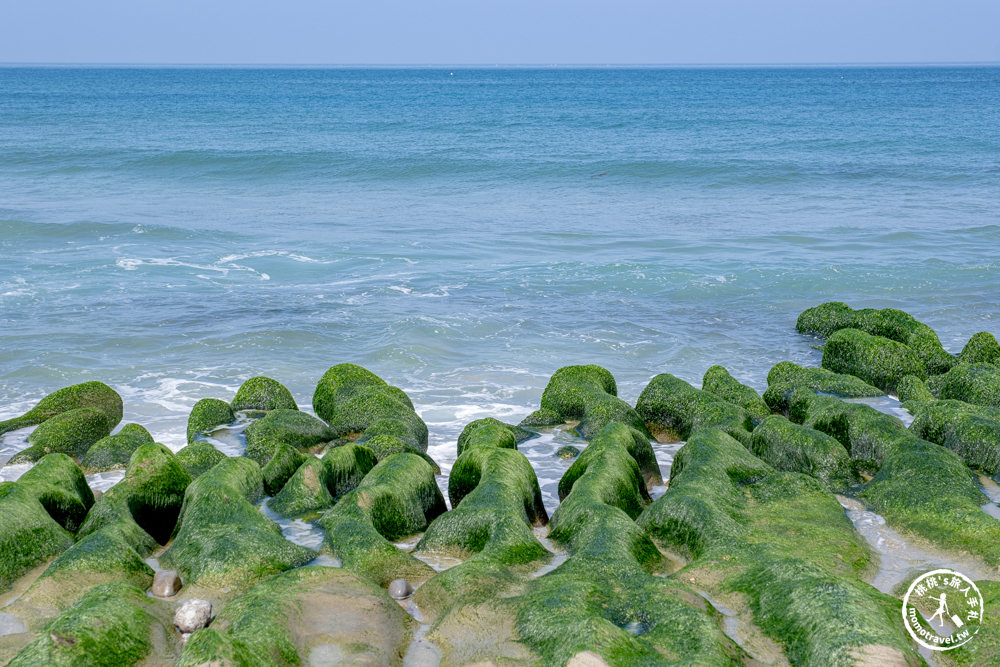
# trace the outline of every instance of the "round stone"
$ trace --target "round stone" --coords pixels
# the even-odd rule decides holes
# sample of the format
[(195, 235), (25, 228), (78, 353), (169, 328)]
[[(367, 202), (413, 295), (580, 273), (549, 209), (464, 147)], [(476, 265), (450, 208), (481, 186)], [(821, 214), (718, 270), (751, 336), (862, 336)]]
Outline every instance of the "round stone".
[(184, 602), (177, 610), (174, 617), (174, 623), (180, 632), (185, 633), (189, 633), (207, 626), (211, 620), (212, 606), (209, 601), (201, 599), (191, 599)]
[(408, 598), (413, 594), (414, 590), (412, 586), (404, 579), (398, 579), (390, 582), (388, 589), (389, 595), (395, 599), (399, 600)]
[(555, 454), (560, 458), (566, 460), (572, 459), (576, 457), (580, 454), (580, 450), (572, 445), (567, 445), (560, 448)]
[(178, 573), (172, 570), (163, 570), (156, 573), (154, 579), (151, 591), (154, 596), (162, 598), (173, 597), (182, 588), (182, 583)]

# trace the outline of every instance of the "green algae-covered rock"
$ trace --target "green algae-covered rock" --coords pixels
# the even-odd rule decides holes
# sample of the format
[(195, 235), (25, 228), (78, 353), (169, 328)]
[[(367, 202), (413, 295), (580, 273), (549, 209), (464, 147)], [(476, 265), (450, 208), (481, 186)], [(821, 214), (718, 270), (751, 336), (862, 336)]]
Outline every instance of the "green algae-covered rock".
[(246, 456), (264, 467), (269, 462), (279, 443), (285, 443), (301, 451), (310, 452), (336, 437), (332, 429), (317, 418), (297, 410), (274, 409), (258, 420), (249, 425), (245, 431), (247, 443)]
[(884, 337), (871, 335), (860, 330), (847, 328), (839, 330), (829, 337), (823, 349), (822, 367), (835, 372), (854, 375), (887, 392), (894, 393), (899, 382), (904, 376), (912, 375), (924, 380), (927, 375), (922, 360), (906, 345)]
[(9, 463), (24, 463), (36, 461), (48, 454), (57, 452), (66, 454), (76, 459), (80, 459), (92, 445), (109, 434), (112, 426), (106, 414), (93, 408), (80, 408), (61, 413), (47, 420), (40, 425), (28, 436), (27, 441), (30, 446), (13, 457)]
[(934, 331), (905, 312), (895, 309), (867, 309), (855, 310), (840, 302), (829, 302), (805, 311), (798, 317), (797, 328), (801, 333), (812, 333), (826, 337), (832, 336), (836, 331), (851, 328), (898, 342), (910, 348), (919, 359), (924, 371), (923, 375), (932, 375), (946, 372), (955, 362), (955, 358), (945, 351)]
[(263, 480), (260, 468), (254, 461), (239, 456), (225, 459), (200, 476), (188, 486), (173, 543), (160, 558), (162, 565), (178, 570), (186, 586), (195, 583), (210, 588), (244, 590), (262, 579), (305, 563), (315, 557), (315, 552), (285, 540), (277, 524), (266, 518), (254, 504), (263, 496)]
[(908, 407), (915, 416), (909, 428), (911, 432), (921, 438), (955, 451), (969, 466), (991, 474), (1000, 473), (1000, 409), (974, 405), (957, 400), (944, 399), (909, 403)]
[(187, 430), (187, 442), (191, 443), (219, 426), (232, 423), (235, 419), (234, 411), (231, 405), (219, 399), (211, 398), (206, 398), (198, 401), (193, 407), (188, 419)]
[(683, 440), (701, 428), (720, 428), (739, 440), (748, 443), (753, 426), (752, 416), (744, 409), (730, 403), (709, 392), (696, 389), (686, 382), (669, 374), (660, 374), (653, 378), (640, 395), (636, 408), (643, 420), (657, 429), (672, 432)]
[(73, 537), (50, 516), (33, 492), (14, 482), (1, 482), (0, 487), (0, 590), (5, 590), (16, 580), (28, 571), (73, 545)]
[(193, 479), (199, 476), (226, 458), (226, 455), (207, 442), (196, 442), (186, 446), (177, 452), (176, 457), (178, 461)]
[(934, 401), (935, 398), (927, 386), (925, 382), (916, 376), (909, 375), (902, 378), (899, 382), (896, 389), (898, 398), (900, 402), (906, 404), (910, 402), (923, 402)]
[(763, 395), (763, 399), (772, 410), (788, 414), (789, 410), (789, 399), (795, 390), (805, 390), (851, 398), (883, 396), (883, 391), (852, 375), (836, 373), (824, 368), (810, 368), (802, 367), (785, 360), (775, 365), (768, 373), (768, 388)]
[[(617, 446), (636, 461), (640, 473), (638, 495), (644, 502), (649, 500), (647, 489), (664, 483), (649, 440), (645, 435), (619, 422), (615, 422), (609, 425), (598, 434), (602, 441), (614, 441)], [(591, 458), (600, 455), (602, 450), (595, 450), (588, 454), (591, 448), (587, 447), (576, 459), (560, 480), (558, 488), (560, 500), (564, 499), (570, 492), (577, 479), (589, 468)]]
[(258, 376), (249, 379), (242, 384), (230, 405), (233, 411), (253, 410), (258, 411), (266, 411), (279, 409), (292, 410), (298, 410), (297, 404), (288, 389), (274, 379)]
[(761, 459), (778, 470), (803, 473), (819, 479), (832, 489), (843, 490), (857, 481), (851, 467), (850, 456), (842, 444), (834, 438), (816, 430), (795, 424), (780, 416), (773, 415), (760, 422), (753, 432), (750, 450)]
[(322, 461), (326, 469), (327, 488), (335, 500), (356, 488), (372, 468), (376, 466), (378, 461), (373, 451), (365, 446), (351, 443), (331, 449), (323, 456)]
[(366, 433), (371, 429), (371, 435), (393, 435), (424, 452), (427, 448), (428, 434), (426, 425), (414, 410), (412, 402), (401, 389), (389, 385), (375, 374), (357, 365), (345, 363), (330, 367), (320, 380), (313, 395), (313, 406), (317, 415), (329, 423), (338, 438)]
[(942, 399), (956, 399), (977, 405), (1000, 408), (1000, 367), (986, 363), (964, 364), (957, 365), (943, 375), (935, 377), (928, 381), (928, 386), (934, 395)]
[(96, 472), (126, 468), (134, 451), (143, 445), (155, 443), (153, 437), (143, 426), (135, 423), (126, 424), (118, 433), (103, 438), (90, 447), (82, 458), (80, 466), (89, 472)]
[(988, 363), (996, 365), (1000, 365), (1000, 344), (993, 335), (987, 332), (979, 332), (972, 336), (958, 356), (959, 363)]
[(407, 452), (421, 457), (430, 464), (435, 474), (440, 474), (440, 467), (430, 456), (423, 451), (413, 446), (394, 436), (386, 435), (377, 435), (376, 437), (359, 440), (359, 443), (370, 449), (375, 455), (377, 460), (381, 461), (388, 457), (401, 452)]
[(611, 373), (598, 365), (564, 366), (553, 374), (542, 395), (540, 410), (527, 417), (521, 422), (521, 426), (551, 426), (574, 420), (580, 420), (575, 430), (583, 437), (589, 439), (601, 431), (607, 424), (618, 421), (645, 433), (645, 424), (633, 408), (617, 396), (617, 386)]
[(94, 503), (94, 497), (83, 473), (72, 458), (64, 454), (53, 453), (45, 456), (38, 463), (19, 478), (18, 484), (34, 495), (54, 520), (70, 532), (75, 532), (82, 523), (89, 509)]
[(336, 568), (304, 567), (277, 575), (258, 584), (247, 593), (226, 605), (217, 615), (212, 626), (192, 633), (177, 664), (180, 667), (213, 664), (243, 666), (287, 666), (305, 664), (330, 664), (387, 665), (400, 664), (409, 642), (411, 620), (404, 610), (378, 586), (351, 573)]
[(843, 444), (858, 467), (872, 471), (876, 471), (895, 446), (910, 436), (899, 419), (863, 404), (845, 402), (835, 397), (813, 394), (807, 391), (796, 391), (790, 401), (793, 421), (799, 420), (806, 426), (830, 435)]
[(280, 515), (293, 516), (315, 511), (332, 506), (334, 499), (327, 486), (327, 469), (321, 460), (315, 457), (309, 457), (295, 472), (278, 494), (273, 497), (268, 503), (269, 508)]
[(725, 400), (746, 410), (753, 418), (757, 422), (771, 415), (771, 410), (760, 395), (753, 388), (738, 382), (723, 366), (715, 365), (707, 370), (703, 378), (702, 389), (712, 393)]
[(81, 408), (92, 408), (104, 413), (107, 418), (109, 431), (121, 421), (123, 413), (123, 404), (120, 395), (108, 386), (100, 382), (92, 381), (63, 388), (41, 399), (38, 404), (22, 416), (0, 422), (0, 434), (16, 429), (39, 424), (53, 417), (68, 411)]
[(21, 651), (8, 665), (16, 667), (33, 667), (40, 665), (94, 666), (98, 667), (129, 666), (137, 663), (150, 653), (153, 647), (153, 625), (160, 625), (158, 636), (165, 637), (168, 630), (155, 615), (154, 602), (139, 589), (124, 583), (110, 583), (94, 588), (57, 617), (36, 640)]
[(274, 448), (270, 459), (262, 469), (262, 473), (265, 493), (272, 496), (277, 494), (300, 466), (308, 459), (309, 455), (304, 454), (292, 446), (284, 442), (278, 442)]
[(399, 577), (414, 582), (428, 579), (434, 573), (429, 567), (393, 545), (393, 541), (423, 531), (429, 523), (447, 509), (430, 465), (420, 457), (409, 453), (399, 453), (384, 459), (367, 474), (356, 489), (340, 498), (335, 506), (324, 514), (319, 523), (327, 532), (325, 546), (343, 562), (343, 566), (383, 585)]
[(458, 457), (462, 454), (468, 443), (474, 440), (488, 440), (495, 446), (516, 449), (518, 444), (534, 436), (533, 433), (521, 427), (506, 424), (494, 418), (483, 418), (471, 422), (465, 426), (457, 441)]
[(558, 457), (565, 460), (570, 460), (575, 458), (580, 455), (580, 451), (577, 447), (570, 445), (566, 445), (557, 450), (556, 455)]

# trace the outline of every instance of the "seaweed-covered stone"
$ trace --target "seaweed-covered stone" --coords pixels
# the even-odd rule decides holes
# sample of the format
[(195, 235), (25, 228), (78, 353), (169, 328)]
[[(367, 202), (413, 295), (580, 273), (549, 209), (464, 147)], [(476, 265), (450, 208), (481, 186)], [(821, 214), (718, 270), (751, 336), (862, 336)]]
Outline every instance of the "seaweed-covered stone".
[(321, 460), (315, 457), (309, 457), (295, 472), (278, 494), (273, 497), (268, 503), (269, 508), (280, 515), (293, 516), (315, 511), (332, 506), (334, 499), (327, 486), (326, 468)]
[(299, 410), (273, 409), (262, 418), (251, 423), (244, 431), (247, 442), (246, 456), (264, 467), (269, 462), (279, 444), (285, 443), (301, 451), (312, 452), (336, 437), (332, 429), (320, 420)]
[(640, 395), (636, 408), (639, 415), (653, 428), (673, 433), (683, 440), (701, 428), (720, 428), (742, 442), (749, 442), (750, 433), (753, 429), (753, 419), (745, 409), (728, 402), (709, 392), (696, 389), (686, 382), (670, 374), (660, 374), (653, 378)]
[(464, 428), (457, 441), (458, 457), (462, 454), (468, 443), (474, 440), (481, 441), (485, 439), (491, 442), (495, 446), (516, 449), (519, 443), (535, 435), (522, 427), (506, 424), (494, 418), (482, 418), (469, 423)]
[(791, 398), (791, 411), (794, 421), (801, 421), (804, 426), (815, 429), (833, 437), (843, 444), (857, 467), (873, 471), (877, 470), (892, 450), (909, 437), (905, 427), (899, 419), (863, 404), (845, 402), (835, 397), (813, 394), (807, 391), (796, 391)]
[(837, 331), (850, 328), (860, 330), (871, 335), (887, 338), (905, 345), (918, 357), (925, 371), (923, 375), (945, 373), (955, 362), (954, 357), (945, 351), (934, 331), (905, 312), (895, 309), (867, 309), (855, 310), (840, 302), (829, 302), (807, 310), (800, 314), (797, 323), (798, 330), (803, 333), (812, 333), (827, 337), (831, 336)]
[(565, 460), (570, 460), (575, 458), (580, 455), (580, 451), (577, 447), (570, 445), (565, 445), (556, 451), (556, 456)]
[(248, 379), (242, 384), (230, 405), (234, 411), (252, 410), (257, 411), (266, 411), (279, 409), (290, 410), (298, 410), (297, 405), (289, 390), (277, 381), (267, 377), (259, 376)]
[(228, 457), (208, 442), (196, 442), (186, 446), (177, 452), (176, 458), (193, 479), (197, 477)]
[(313, 406), (316, 414), (329, 423), (337, 437), (365, 434), (371, 429), (371, 435), (392, 435), (425, 452), (427, 447), (428, 433), (426, 425), (414, 410), (412, 402), (401, 389), (389, 385), (375, 374), (357, 365), (345, 363), (334, 366), (327, 370), (318, 383), (313, 398)]
[(715, 365), (707, 370), (703, 377), (702, 389), (712, 393), (727, 401), (743, 408), (758, 422), (772, 414), (771, 410), (760, 395), (753, 388), (741, 383), (731, 376), (723, 366)]
[(880, 336), (874, 336), (857, 329), (839, 329), (829, 337), (823, 349), (822, 367), (835, 372), (854, 375), (887, 392), (894, 393), (898, 383), (904, 376), (912, 375), (924, 380), (927, 376), (924, 364), (915, 352), (902, 343)]
[[(611, 423), (595, 437), (595, 441), (599, 439), (603, 442), (614, 441), (616, 450), (621, 449), (636, 462), (640, 473), (638, 495), (644, 502), (649, 500), (647, 489), (664, 483), (649, 440), (645, 435), (621, 423)], [(605, 456), (602, 449), (593, 449), (589, 445), (573, 463), (560, 480), (558, 487), (560, 500), (564, 499), (570, 492), (577, 479), (590, 467), (591, 459), (597, 456)], [(620, 508), (628, 512), (624, 506)]]
[(155, 603), (139, 589), (124, 583), (109, 583), (94, 588), (57, 617), (36, 640), (23, 649), (9, 664), (14, 667), (34, 667), (38, 665), (61, 665), (106, 667), (135, 665), (150, 653), (153, 647), (154, 625), (160, 624), (159, 636), (166, 637), (166, 631), (155, 615)]
[(354, 490), (371, 470), (377, 465), (378, 461), (374, 452), (366, 446), (351, 443), (331, 449), (323, 456), (322, 461), (326, 469), (326, 477), (327, 487), (334, 500)]
[(315, 557), (315, 552), (287, 541), (277, 524), (265, 517), (254, 504), (263, 496), (263, 481), (260, 468), (254, 461), (240, 456), (223, 460), (193, 481), (187, 489), (175, 537), (169, 548), (159, 559), (162, 564), (178, 571), (188, 585), (197, 584), (211, 588), (243, 590), (264, 578), (302, 564)]
[(441, 471), (439, 465), (425, 452), (413, 446), (394, 436), (388, 435), (377, 435), (377, 436), (360, 440), (359, 438), (359, 443), (370, 449), (375, 455), (377, 460), (381, 461), (388, 457), (398, 453), (407, 452), (421, 457), (431, 465), (435, 474), (440, 474)]
[(842, 490), (857, 481), (851, 466), (850, 456), (842, 444), (834, 438), (816, 430), (795, 424), (781, 416), (773, 415), (760, 422), (752, 434), (750, 451), (777, 470), (803, 473), (821, 480), (832, 489)]
[(66, 454), (78, 460), (82, 457), (92, 445), (109, 434), (113, 425), (105, 413), (93, 408), (77, 408), (54, 416), (42, 423), (28, 436), (27, 441), (30, 446), (13, 457), (9, 463), (24, 463), (37, 461), (47, 454), (58, 452)]
[(935, 400), (934, 396), (930, 391), (925, 382), (916, 376), (909, 375), (902, 378), (898, 384), (896, 389), (898, 398), (901, 403), (906, 404), (910, 402), (926, 402)]
[(1000, 365), (1000, 344), (993, 335), (987, 332), (979, 332), (972, 336), (958, 356), (959, 363), (988, 363), (996, 365)]
[(963, 363), (955, 366), (945, 374), (930, 379), (927, 384), (933, 394), (942, 399), (956, 399), (977, 405), (1000, 408), (1000, 367), (985, 363), (967, 364)]
[(384, 459), (367, 474), (356, 489), (340, 498), (335, 506), (324, 514), (319, 523), (326, 531), (325, 546), (341, 560), (344, 567), (369, 578), (384, 586), (394, 579), (402, 577), (415, 582), (428, 579), (433, 573), (428, 566), (394, 546), (393, 541), (425, 530), (428, 524), (445, 511), (446, 507), (430, 465), (420, 457), (409, 453), (399, 453)]
[(1000, 472), (1000, 409), (974, 405), (957, 400), (944, 399), (936, 401), (912, 402), (907, 405), (915, 417), (909, 428), (918, 437), (953, 450), (970, 466), (992, 475)]
[(79, 408), (92, 408), (104, 413), (107, 418), (109, 431), (121, 421), (123, 413), (123, 404), (120, 395), (104, 383), (92, 381), (63, 388), (46, 396), (28, 412), (21, 416), (0, 422), (0, 435), (12, 430), (39, 424), (57, 415)]
[(195, 403), (189, 416), (187, 426), (187, 442), (192, 443), (202, 436), (219, 426), (231, 423), (235, 420), (234, 410), (230, 404), (216, 398), (204, 398)]
[(631, 406), (617, 396), (617, 386), (611, 373), (598, 365), (579, 365), (560, 368), (551, 377), (542, 395), (540, 410), (528, 416), (521, 422), (521, 426), (550, 426), (573, 420), (579, 420), (576, 430), (581, 436), (588, 439), (594, 436), (611, 422), (621, 422), (645, 433), (645, 425), (642, 419)]
[(0, 487), (0, 590), (6, 589), (27, 571), (73, 545), (73, 537), (50, 516), (33, 492), (14, 482), (1, 482)]
[(270, 459), (262, 469), (262, 473), (265, 493), (272, 496), (277, 494), (297, 470), (309, 457), (285, 442), (278, 442), (274, 448)]
[(789, 414), (789, 399), (794, 391), (801, 390), (831, 394), (848, 398), (873, 397), (883, 395), (883, 391), (852, 375), (836, 373), (824, 368), (809, 368), (799, 366), (787, 360), (774, 365), (767, 375), (768, 387), (762, 398), (773, 411)]
[(64, 454), (55, 453), (44, 456), (38, 463), (19, 478), (18, 484), (33, 494), (52, 517), (69, 532), (75, 532), (82, 523), (89, 509), (94, 503), (94, 497), (83, 473), (72, 458)]
[(135, 423), (125, 425), (118, 433), (102, 438), (89, 448), (81, 461), (81, 467), (90, 472), (96, 472), (126, 468), (134, 451), (143, 445), (154, 443), (154, 439), (145, 427)]

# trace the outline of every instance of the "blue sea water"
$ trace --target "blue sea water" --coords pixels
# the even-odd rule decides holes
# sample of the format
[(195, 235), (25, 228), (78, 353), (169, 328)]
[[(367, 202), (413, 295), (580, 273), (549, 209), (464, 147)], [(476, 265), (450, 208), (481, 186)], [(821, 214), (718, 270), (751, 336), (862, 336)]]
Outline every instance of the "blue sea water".
[(816, 340), (795, 333), (795, 317), (804, 308), (834, 298), (858, 307), (901, 307), (935, 328), (954, 353), (978, 330), (1000, 333), (1000, 67), (515, 69), (4, 68), (0, 76), (0, 419), (20, 413), (44, 394), (70, 383), (100, 378), (124, 394), (127, 420), (140, 421), (174, 450), (183, 445), (186, 414), (199, 397), (229, 398), (244, 379), (262, 373), (284, 382), (304, 407), (325, 368), (346, 361), (362, 364), (408, 392), (430, 427), (432, 453), (448, 462), (462, 424), (485, 415), (516, 421), (535, 408), (550, 373), (565, 364), (598, 363), (615, 373), (622, 397), (633, 402), (651, 376), (667, 371), (696, 383), (715, 362), (762, 390), (769, 366), (784, 359), (817, 364)]

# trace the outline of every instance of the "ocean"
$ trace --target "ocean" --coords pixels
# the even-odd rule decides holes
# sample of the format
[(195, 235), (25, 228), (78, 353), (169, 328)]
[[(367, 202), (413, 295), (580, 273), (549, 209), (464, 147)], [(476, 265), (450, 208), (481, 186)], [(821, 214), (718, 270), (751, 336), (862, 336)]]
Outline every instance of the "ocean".
[(187, 413), (200, 397), (231, 398), (243, 379), (264, 374), (286, 384), (304, 409), (322, 372), (341, 361), (361, 364), (407, 392), (430, 428), (430, 452), (448, 471), (463, 424), (487, 415), (515, 423), (536, 408), (549, 375), (564, 364), (599, 363), (616, 375), (620, 396), (633, 403), (651, 376), (667, 371), (697, 384), (709, 365), (723, 364), (738, 378), (762, 391), (769, 367), (782, 360), (818, 365), (817, 341), (794, 331), (799, 311), (827, 300), (904, 309), (937, 330), (946, 348), (956, 353), (975, 331), (1000, 332), (1000, 67), (826, 67), (804, 68), (378, 68), (0, 68), (0, 420), (21, 413), (47, 392), (94, 378), (114, 386), (125, 399), (125, 421), (139, 421), (172, 450), (183, 446)]

